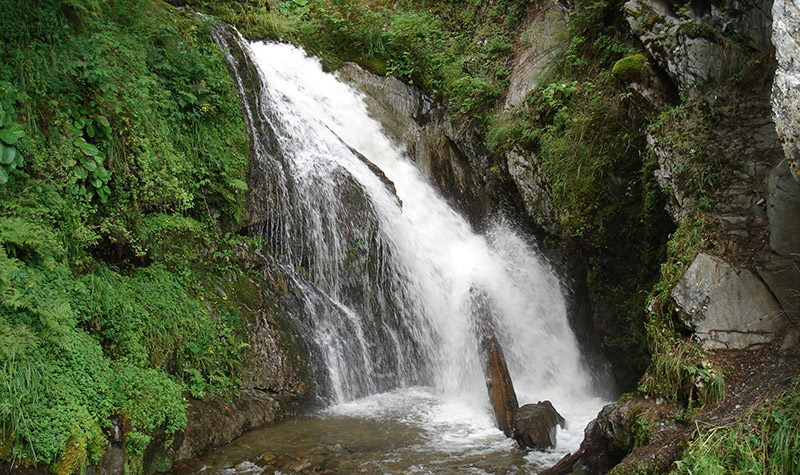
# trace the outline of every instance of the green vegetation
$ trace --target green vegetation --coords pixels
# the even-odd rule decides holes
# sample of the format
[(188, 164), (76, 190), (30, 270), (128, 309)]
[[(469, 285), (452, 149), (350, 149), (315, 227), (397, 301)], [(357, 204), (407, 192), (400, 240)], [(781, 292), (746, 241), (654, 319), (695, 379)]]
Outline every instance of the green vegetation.
[(627, 417), (626, 421), (631, 428), (631, 434), (633, 438), (633, 443), (634, 447), (646, 446), (653, 434), (657, 429), (655, 417), (652, 411), (637, 405), (632, 408)]
[(21, 168), (24, 164), (23, 154), (19, 151), (18, 146), (23, 144), (27, 138), (23, 125), (13, 121), (13, 118), (15, 114), (16, 90), (10, 83), (4, 81), (0, 83), (0, 186), (8, 182), (10, 173), (17, 168)]
[(695, 436), (685, 451), (682, 460), (678, 461), (672, 474), (696, 474), (709, 475), (735, 473), (770, 474), (794, 474), (800, 472), (800, 381), (795, 380), (791, 388), (777, 398), (752, 411), (740, 421), (727, 425), (712, 427), (698, 426)]
[(691, 406), (697, 400), (701, 405), (720, 402), (725, 396), (724, 376), (705, 356), (704, 352), (695, 345), (680, 338), (670, 329), (651, 322), (648, 326), (648, 336), (652, 346), (652, 364), (640, 384), (639, 391), (644, 394), (654, 396), (662, 395), (673, 401), (685, 401)]
[(240, 238), (231, 237), (242, 219), (248, 150), (247, 137), (234, 88), (220, 54), (207, 33), (207, 25), (192, 12), (182, 13), (159, 1), (85, 0), (0, 1), (0, 267), (0, 462), (12, 466), (46, 464), (56, 473), (69, 474), (98, 462), (103, 454), (111, 415), (123, 421), (131, 467), (141, 466), (141, 454), (156, 434), (173, 434), (185, 426), (184, 397), (236, 389), (242, 343), (240, 314), (235, 304), (226, 301), (232, 285), (218, 275), (241, 271), (229, 257)]
[(486, 4), (483, 0), (451, 1), (426, 1), (294, 0), (258, 0), (251, 2), (198, 2), (198, 7), (225, 21), (238, 26), (245, 36), (252, 39), (279, 39), (302, 45), (309, 53), (321, 57), (324, 68), (335, 69), (345, 61), (353, 61), (378, 74), (392, 73), (420, 86), (431, 95), (449, 102), (454, 112), (466, 114), (483, 126), (489, 121), (495, 102), (503, 96), (508, 85), (508, 64), (512, 51), (511, 41), (517, 25), (528, 9), (536, 4), (535, 0), (503, 0)]

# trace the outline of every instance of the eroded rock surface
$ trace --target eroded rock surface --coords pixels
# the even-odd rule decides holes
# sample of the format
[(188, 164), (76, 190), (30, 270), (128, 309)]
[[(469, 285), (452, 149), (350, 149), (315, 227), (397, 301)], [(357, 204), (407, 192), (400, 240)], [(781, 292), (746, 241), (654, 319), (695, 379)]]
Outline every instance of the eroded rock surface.
[(768, 213), (770, 224), (770, 247), (776, 253), (784, 257), (800, 260), (800, 183), (792, 178), (792, 173), (786, 162), (782, 162), (779, 166), (774, 169), (769, 177)]
[(505, 110), (522, 102), (528, 93), (538, 86), (540, 75), (545, 71), (555, 54), (566, 45), (564, 32), (567, 27), (567, 15), (556, 1), (548, 1), (540, 3), (521, 29), (516, 42), (520, 45), (510, 71), (509, 84), (504, 105)]
[(367, 106), (371, 117), (381, 122), (388, 137), (404, 150), (417, 166), (457, 208), (465, 214), (473, 224), (480, 224), (499, 211), (511, 216), (522, 216), (525, 212), (510, 176), (503, 170), (492, 172), (493, 162), (471, 124), (463, 120), (453, 120), (447, 108), (435, 102), (419, 89), (407, 84), (392, 76), (380, 77), (370, 73), (355, 64), (347, 63), (336, 72), (339, 78), (365, 94)]
[[(650, 55), (684, 95), (695, 96), (707, 90), (705, 86), (721, 83), (735, 74), (747, 55), (746, 47), (764, 51), (770, 49), (769, 37), (771, 30), (770, 26), (769, 1), (731, 2), (725, 11), (710, 2), (692, 2), (691, 6), (675, 11), (672, 3), (661, 0), (629, 0), (625, 5), (626, 19), (632, 31), (641, 41)], [(728, 39), (735, 36), (742, 39), (745, 44), (741, 45)]]

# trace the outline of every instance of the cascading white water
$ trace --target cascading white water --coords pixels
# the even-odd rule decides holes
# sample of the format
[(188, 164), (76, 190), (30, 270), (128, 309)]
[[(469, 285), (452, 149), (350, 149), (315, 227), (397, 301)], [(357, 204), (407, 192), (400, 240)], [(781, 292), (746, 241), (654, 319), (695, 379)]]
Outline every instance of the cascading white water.
[[(464, 218), (454, 211), (368, 115), (361, 95), (321, 69), (319, 61), (286, 44), (252, 43), (249, 50), (264, 83), (258, 111), (246, 110), (258, 116), (272, 131), (252, 130), (251, 134), (273, 134), (282, 156), (270, 156), (261, 146), (256, 148), (274, 195), (287, 202), (272, 209), (284, 215), (265, 218), (263, 232), (278, 258), (298, 272), (311, 322), (304, 322), (324, 362), (333, 412), (352, 414), (409, 412), (396, 418), (444, 428), (452, 434), (498, 433), (492, 423), (476, 339), (470, 319), (470, 289), (480, 287), (490, 299), (497, 333), (521, 404), (550, 398), (573, 426), (559, 438), (574, 450), (584, 423), (596, 412), (602, 402), (594, 396), (575, 338), (568, 325), (563, 294), (551, 269), (534, 248), (501, 221), (485, 235), (476, 234)], [(396, 194), (375, 167), (393, 184)]]

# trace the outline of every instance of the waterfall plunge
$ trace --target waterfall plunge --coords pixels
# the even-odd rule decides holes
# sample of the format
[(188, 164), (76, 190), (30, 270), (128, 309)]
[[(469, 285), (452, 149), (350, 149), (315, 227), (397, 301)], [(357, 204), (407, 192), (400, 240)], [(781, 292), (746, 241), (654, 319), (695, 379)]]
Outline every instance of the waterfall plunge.
[[(265, 152), (271, 148), (255, 144), (257, 160), (270, 185), (270, 216), (265, 216), (259, 229), (280, 261), (293, 269), (304, 292), (310, 321), (301, 325), (318, 350), (329, 401), (336, 410), (357, 414), (377, 414), (408, 403), (402, 400), (426, 400), (436, 407), (422, 416), (428, 425), (454, 419), (466, 421), (470, 433), (477, 427), (493, 431), (477, 345), (470, 321), (470, 288), (476, 285), (486, 291), (493, 310), (496, 330), (521, 404), (550, 398), (573, 425), (567, 445), (576, 448), (582, 427), (601, 405), (589, 386), (590, 378), (581, 364), (576, 340), (567, 323), (564, 298), (557, 281), (544, 259), (509, 227), (500, 223), (484, 235), (477, 235), (463, 217), (453, 210), (412, 164), (383, 134), (380, 125), (369, 117), (361, 95), (322, 70), (319, 62), (290, 45), (254, 43), (248, 49), (262, 81), (261, 95), (244, 104), (254, 136), (268, 137), (281, 151), (278, 155)], [(397, 195), (372, 168), (376, 165), (393, 184)]]

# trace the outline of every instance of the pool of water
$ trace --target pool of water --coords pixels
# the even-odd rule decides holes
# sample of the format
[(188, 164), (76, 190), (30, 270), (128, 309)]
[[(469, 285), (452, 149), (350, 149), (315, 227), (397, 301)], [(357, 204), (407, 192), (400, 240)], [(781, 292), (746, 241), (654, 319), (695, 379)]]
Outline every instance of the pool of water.
[(535, 473), (555, 463), (565, 454), (577, 449), (582, 439), (584, 426), (596, 415), (603, 402), (599, 400), (583, 400), (577, 404), (554, 401), (555, 406), (567, 420), (567, 428), (558, 430), (558, 447), (554, 450), (545, 452), (520, 449), (513, 440), (506, 438), (494, 425), (488, 407), (475, 407), (461, 401), (450, 401), (426, 388), (411, 388), (377, 395), (333, 407), (310, 416), (300, 417), (250, 432), (233, 442), (174, 470), (177, 474), (189, 474), (334, 473), (363, 473), (418, 474), (439, 473), (493, 474)]

